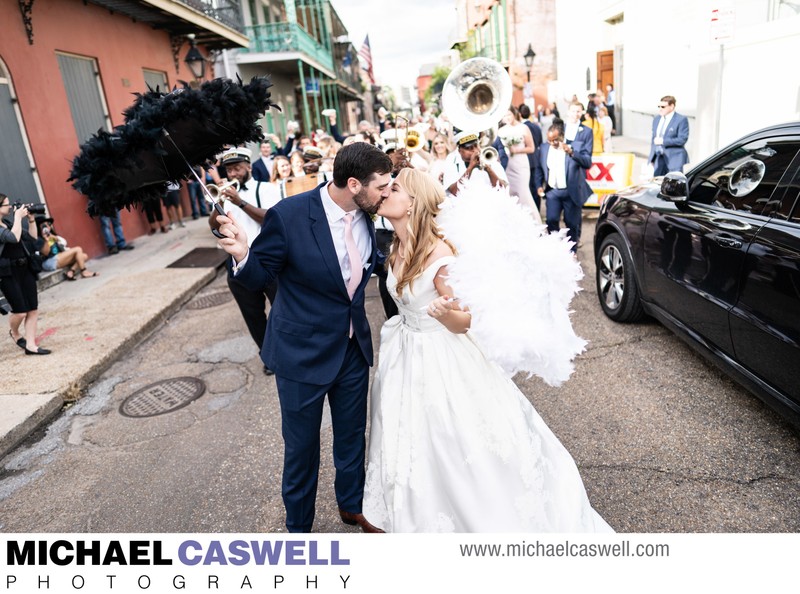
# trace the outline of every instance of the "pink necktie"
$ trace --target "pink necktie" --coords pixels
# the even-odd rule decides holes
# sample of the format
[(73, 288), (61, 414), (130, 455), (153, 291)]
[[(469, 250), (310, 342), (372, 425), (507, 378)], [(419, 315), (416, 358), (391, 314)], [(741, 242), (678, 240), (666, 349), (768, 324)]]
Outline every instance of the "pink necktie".
[[(348, 295), (352, 299), (362, 279), (363, 273), (363, 266), (360, 255), (352, 231), (353, 213), (346, 213), (344, 217), (345, 227), (345, 243), (351, 267), (351, 276), (347, 287)], [(353, 334), (353, 328), (351, 319), (350, 328), (350, 338)]]

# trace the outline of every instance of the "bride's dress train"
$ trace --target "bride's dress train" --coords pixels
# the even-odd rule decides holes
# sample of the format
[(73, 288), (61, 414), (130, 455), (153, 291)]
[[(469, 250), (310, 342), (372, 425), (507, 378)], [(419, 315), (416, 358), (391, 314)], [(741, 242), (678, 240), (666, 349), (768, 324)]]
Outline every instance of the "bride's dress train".
[(455, 259), (449, 256), (432, 263), (399, 300), (395, 292), (396, 280), (390, 270), (387, 284), (399, 306), (400, 314), (387, 321), (382, 330), (378, 371), (372, 388), (370, 437), (363, 512), (370, 522), (390, 532), (572, 532), (613, 531), (590, 505), (575, 462), (514, 383), (493, 363), (488, 361), (469, 334), (453, 334), (425, 312), (427, 305), (438, 296), (432, 281), (437, 271)]

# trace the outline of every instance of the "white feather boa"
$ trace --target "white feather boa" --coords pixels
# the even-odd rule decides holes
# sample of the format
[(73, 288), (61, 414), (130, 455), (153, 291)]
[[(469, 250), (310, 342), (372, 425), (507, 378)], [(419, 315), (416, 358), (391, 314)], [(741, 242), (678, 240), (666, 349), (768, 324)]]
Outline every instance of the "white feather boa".
[(503, 189), (487, 189), (477, 184), (465, 184), (456, 197), (447, 197), (437, 219), (445, 236), (458, 249), (458, 257), (448, 267), (448, 282), (463, 306), (470, 308), (472, 319), (470, 332), (489, 359), (497, 363), (510, 377), (520, 371), (539, 376), (548, 384), (557, 386), (568, 379), (574, 368), (573, 359), (585, 349), (586, 341), (576, 335), (571, 327), (569, 306), (583, 276), (581, 268), (570, 252), (571, 245), (564, 230), (558, 234), (548, 234), (545, 226), (535, 222), (530, 213)]

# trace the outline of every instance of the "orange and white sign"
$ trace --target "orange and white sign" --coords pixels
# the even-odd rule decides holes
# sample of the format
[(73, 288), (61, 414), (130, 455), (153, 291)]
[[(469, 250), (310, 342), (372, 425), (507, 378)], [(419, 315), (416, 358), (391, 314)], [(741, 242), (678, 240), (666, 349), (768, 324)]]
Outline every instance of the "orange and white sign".
[(592, 167), (586, 171), (586, 180), (594, 193), (583, 205), (587, 207), (599, 207), (605, 196), (629, 186), (633, 183), (632, 176), (634, 164), (634, 153), (600, 153), (592, 156)]

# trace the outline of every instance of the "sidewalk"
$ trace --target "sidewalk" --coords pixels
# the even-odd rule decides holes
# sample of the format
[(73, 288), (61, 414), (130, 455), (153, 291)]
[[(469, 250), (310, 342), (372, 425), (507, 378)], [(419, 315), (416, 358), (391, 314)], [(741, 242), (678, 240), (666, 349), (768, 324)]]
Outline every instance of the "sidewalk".
[(0, 358), (5, 364), (0, 396), (0, 459), (39, 427), (58, 413), (66, 402), (73, 400), (95, 379), (115, 361), (129, 353), (132, 347), (152, 333), (200, 289), (215, 278), (219, 267), (212, 264), (195, 268), (166, 268), (196, 248), (216, 248), (205, 217), (167, 233), (141, 237), (132, 242), (136, 249), (88, 261), (88, 268), (99, 273), (98, 277), (69, 282), (60, 282), (40, 292), (38, 329), (42, 346), (52, 350), (50, 356), (27, 356), (8, 338), (8, 319), (4, 315), (0, 337)]
[(649, 141), (625, 136), (612, 136), (611, 141), (614, 153), (633, 153), (637, 158), (646, 159), (649, 155), (650, 145)]

